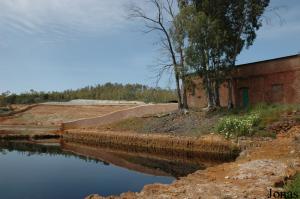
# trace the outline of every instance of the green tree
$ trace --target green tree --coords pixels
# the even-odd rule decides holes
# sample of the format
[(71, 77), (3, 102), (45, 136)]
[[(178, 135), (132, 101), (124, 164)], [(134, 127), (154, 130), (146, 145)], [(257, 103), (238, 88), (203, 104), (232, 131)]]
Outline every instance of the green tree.
[(160, 103), (164, 103), (176, 100), (176, 94), (174, 90), (168, 89), (154, 88), (148, 87), (144, 85), (138, 84), (129, 84), (125, 85), (114, 83), (107, 83), (103, 85), (89, 86), (80, 89), (74, 90), (68, 90), (60, 92), (48, 92), (48, 93), (31, 90), (32, 91), (19, 94), (9, 93), (4, 93), (0, 95), (0, 106), (5, 106), (8, 104), (28, 104), (45, 102), (54, 101), (62, 102), (71, 100), (76, 99), (85, 99), (108, 100), (129, 100), (149, 102)]
[(232, 72), (236, 65), (236, 61), (237, 57), (245, 47), (248, 48), (254, 43), (256, 36), (256, 32), (262, 25), (262, 20), (263, 14), (266, 8), (269, 4), (270, 0), (241, 0), (237, 1), (229, 1), (226, 7), (227, 12), (224, 18), (224, 26), (227, 30), (229, 36), (227, 42), (226, 46), (226, 50), (229, 66), (227, 71), (228, 77), (228, 108), (233, 108), (232, 91), (232, 84), (233, 76)]
[(208, 107), (212, 108), (220, 105), (219, 92), (219, 87), (222, 82), (223, 74), (224, 63), (225, 63), (224, 43), (226, 40), (226, 32), (221, 29), (221, 22), (217, 16), (211, 16), (211, 12), (217, 12), (214, 10), (221, 9), (216, 7), (208, 7), (201, 11), (197, 8), (196, 4), (193, 3), (181, 10), (181, 12), (178, 18), (185, 21), (185, 28), (188, 34), (189, 44), (186, 49), (187, 56), (187, 60), (186, 60), (192, 71), (195, 71), (198, 76), (203, 80), (203, 84), (208, 98)]
[(196, 72), (202, 80), (208, 97), (208, 107), (212, 108), (220, 105), (219, 92), (220, 85), (227, 79), (229, 92), (228, 101), (228, 107), (232, 108), (232, 72), (235, 67), (236, 58), (244, 48), (252, 45), (256, 37), (256, 32), (262, 25), (261, 21), (262, 15), (265, 9), (269, 4), (269, 0), (242, 0), (238, 1), (226, 0), (191, 0), (189, 1), (184, 1), (185, 8), (181, 10), (179, 17), (181, 20), (185, 20), (185, 26), (188, 36), (189, 44), (186, 49), (187, 55), (187, 61), (192, 71)]

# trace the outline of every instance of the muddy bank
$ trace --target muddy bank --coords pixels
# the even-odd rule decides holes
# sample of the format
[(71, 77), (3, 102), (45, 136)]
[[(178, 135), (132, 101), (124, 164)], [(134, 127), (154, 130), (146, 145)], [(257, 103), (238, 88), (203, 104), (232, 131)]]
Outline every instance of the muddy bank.
[(156, 151), (161, 154), (163, 153), (172, 154), (180, 154), (184, 153), (197, 154), (207, 154), (211, 157), (218, 156), (222, 156), (224, 160), (227, 159), (231, 159), (236, 157), (240, 151), (238, 147), (234, 144), (219, 137), (200, 138), (192, 137), (177, 136), (154, 134), (143, 134), (124, 132), (100, 132), (96, 131), (68, 130), (63, 133), (63, 138), (67, 141), (74, 142), (96, 146), (106, 146), (112, 148), (116, 147), (119, 149), (130, 149), (149, 152), (147, 151)]
[[(125, 193), (120, 196), (112, 196), (108, 198), (111, 198), (185, 198), (253, 198), (262, 199), (267, 198), (271, 188), (274, 191), (284, 191), (283, 187), (285, 182), (293, 176), (298, 171), (300, 171), (300, 127), (298, 126), (293, 128), (285, 135), (276, 139), (263, 144), (259, 147), (249, 149), (243, 152), (236, 162), (226, 163), (199, 171), (182, 178), (169, 185), (155, 184), (145, 186), (141, 192), (137, 193)], [(103, 199), (98, 195), (92, 195), (85, 198), (88, 199)]]

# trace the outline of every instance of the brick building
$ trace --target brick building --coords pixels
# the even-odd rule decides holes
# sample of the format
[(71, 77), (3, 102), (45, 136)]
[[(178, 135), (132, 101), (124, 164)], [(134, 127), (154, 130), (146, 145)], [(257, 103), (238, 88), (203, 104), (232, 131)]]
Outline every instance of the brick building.
[[(291, 56), (283, 57), (274, 59), (239, 65), (234, 72), (233, 89), (233, 102), (235, 106), (244, 106), (250, 104), (254, 104), (262, 102), (271, 103), (290, 103), (288, 104), (300, 103), (300, 55), (293, 55)], [(192, 107), (207, 107), (207, 98), (200, 79), (194, 78), (192, 79), (193, 85), (188, 91), (188, 104)], [(224, 83), (220, 88), (220, 98), (221, 106), (227, 106), (228, 90), (226, 83)]]

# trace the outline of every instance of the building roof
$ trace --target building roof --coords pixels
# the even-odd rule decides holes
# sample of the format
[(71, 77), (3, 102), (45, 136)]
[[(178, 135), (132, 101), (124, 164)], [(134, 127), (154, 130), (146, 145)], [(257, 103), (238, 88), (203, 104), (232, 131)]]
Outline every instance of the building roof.
[[(259, 71), (261, 72), (264, 70), (255, 70), (254, 72), (252, 66), (257, 68), (261, 66), (256, 66), (254, 65), (260, 64), (264, 64), (269, 62), (278, 61), (284, 60), (291, 59), (299, 57), (300, 59), (300, 54), (296, 54), (292, 55), (283, 57), (275, 58), (267, 60), (265, 60), (254, 62), (237, 65), (235, 69), (241, 71), (238, 69), (242, 69), (242, 71), (246, 71), (243, 69), (246, 69), (248, 74), (253, 74), (251, 73)], [(277, 68), (278, 64), (275, 64), (272, 70), (273, 71), (268, 71), (268, 69), (266, 69), (267, 71), (267, 73), (274, 73), (279, 71), (283, 72), (282, 71), (290, 70), (286, 67), (282, 67), (281, 65), (278, 67)], [(191, 73), (187, 74), (187, 76), (191, 77), (197, 75), (196, 71)], [(265, 72), (266, 74), (266, 71)]]
[(247, 66), (250, 65), (254, 64), (263, 63), (275, 61), (287, 59), (298, 57), (300, 57), (300, 53), (298, 54), (296, 54), (282, 57), (276, 58), (265, 60), (253, 62), (242, 64), (237, 65), (237, 67)]

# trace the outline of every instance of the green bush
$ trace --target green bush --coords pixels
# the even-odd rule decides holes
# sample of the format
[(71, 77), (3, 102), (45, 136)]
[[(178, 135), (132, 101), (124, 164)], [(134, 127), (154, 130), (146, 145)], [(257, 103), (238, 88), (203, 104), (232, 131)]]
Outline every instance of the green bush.
[[(268, 125), (269, 125), (280, 120), (285, 113), (290, 113), (296, 111), (300, 111), (300, 104), (269, 104), (261, 103), (254, 106), (247, 107), (246, 109), (236, 108), (227, 112), (223, 114), (223, 118), (216, 125), (216, 131), (220, 133), (225, 135), (225, 137), (229, 138), (243, 136), (247, 136), (270, 137), (274, 138), (277, 136), (272, 132), (267, 130)], [(300, 121), (300, 116), (296, 115), (292, 117), (298, 122)]]
[(251, 113), (251, 114), (243, 116), (228, 116), (220, 120), (217, 126), (217, 131), (222, 134), (227, 138), (231, 138), (235, 137), (251, 135), (253, 133), (254, 129), (253, 127), (257, 125), (259, 123), (260, 119), (260, 115), (256, 113)]

